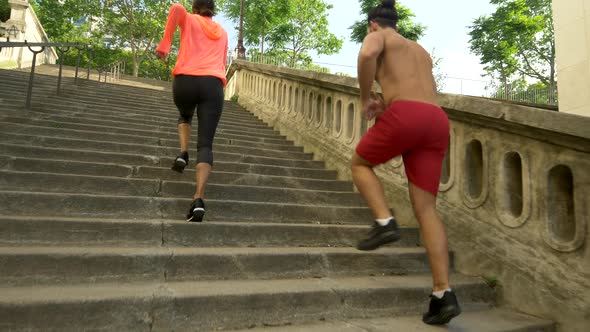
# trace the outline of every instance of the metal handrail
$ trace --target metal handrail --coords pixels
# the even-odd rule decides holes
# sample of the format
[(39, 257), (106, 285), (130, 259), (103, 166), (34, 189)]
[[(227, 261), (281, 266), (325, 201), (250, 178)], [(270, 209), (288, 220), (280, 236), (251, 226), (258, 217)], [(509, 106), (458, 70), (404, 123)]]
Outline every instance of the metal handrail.
[[(74, 84), (78, 84), (79, 71), (81, 56), (83, 51), (87, 51), (89, 56), (86, 80), (90, 80), (90, 75), (93, 53), (93, 49), (91, 45), (79, 43), (71, 43), (67, 42), (63, 43), (37, 42), (25, 42), (0, 42), (0, 51), (4, 48), (27, 48), (33, 53), (33, 57), (25, 106), (27, 110), (31, 110), (31, 102), (37, 55), (45, 51), (48, 47), (57, 49), (59, 57), (59, 71), (57, 85), (57, 95), (61, 95), (62, 76), (64, 56), (69, 51), (74, 49), (78, 50), (76, 63)], [(113, 63), (97, 69), (99, 73), (98, 81), (100, 82), (104, 71), (105, 83), (107, 80), (107, 75), (109, 70), (115, 78), (120, 79), (120, 73), (125, 70), (125, 61), (117, 61)], [(33, 50), (37, 47), (40, 47), (40, 50)]]
[[(30, 74), (25, 108), (30, 111), (31, 107), (31, 102), (34, 79), (36, 65), (37, 55), (45, 51), (46, 47), (52, 47), (57, 49), (60, 54), (60, 62), (57, 91), (58, 96), (60, 93), (62, 76), (63, 56), (69, 49), (73, 47), (79, 50), (78, 59), (76, 69), (76, 81), (77, 81), (79, 61), (82, 50), (88, 46), (78, 43), (54, 43), (44, 42), (40, 43), (36, 42), (27, 42), (26, 40), (23, 42), (0, 42), (0, 51), (4, 48), (28, 48), (33, 53), (33, 57)], [(40, 47), (40, 50), (34, 50), (33, 47)]]

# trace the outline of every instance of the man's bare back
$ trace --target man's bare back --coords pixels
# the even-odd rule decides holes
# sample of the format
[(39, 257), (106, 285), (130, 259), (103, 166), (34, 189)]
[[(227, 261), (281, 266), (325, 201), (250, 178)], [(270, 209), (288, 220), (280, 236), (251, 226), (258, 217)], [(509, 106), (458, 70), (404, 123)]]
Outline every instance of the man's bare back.
[(380, 84), (386, 106), (397, 100), (418, 101), (436, 105), (436, 86), (432, 72), (432, 60), (427, 51), (415, 42), (405, 38), (392, 28), (384, 28), (369, 33), (363, 43), (359, 56), (359, 82), (361, 86), (361, 97), (366, 107), (367, 93), (372, 81), (376, 80)]
[(382, 52), (378, 59), (377, 65), (376, 80), (380, 84), (386, 105), (398, 100), (408, 100), (425, 102), (432, 104), (436, 104), (436, 86), (432, 72), (432, 60), (428, 52), (417, 43), (405, 38), (392, 29), (384, 29), (372, 33), (381, 34), (384, 41), (384, 47)]

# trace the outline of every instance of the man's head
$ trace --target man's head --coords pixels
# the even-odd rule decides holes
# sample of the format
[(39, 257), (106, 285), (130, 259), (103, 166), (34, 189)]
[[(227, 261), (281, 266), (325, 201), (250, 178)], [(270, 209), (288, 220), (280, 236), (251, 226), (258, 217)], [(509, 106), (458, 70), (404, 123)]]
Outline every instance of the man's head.
[(194, 14), (197, 14), (201, 16), (211, 17), (215, 15), (215, 1), (213, 0), (193, 0), (192, 10)]
[(380, 28), (389, 28), (397, 29), (398, 15), (397, 11), (395, 8), (395, 0), (383, 0), (382, 3), (370, 11), (368, 17), (368, 26), (369, 32), (377, 31)]

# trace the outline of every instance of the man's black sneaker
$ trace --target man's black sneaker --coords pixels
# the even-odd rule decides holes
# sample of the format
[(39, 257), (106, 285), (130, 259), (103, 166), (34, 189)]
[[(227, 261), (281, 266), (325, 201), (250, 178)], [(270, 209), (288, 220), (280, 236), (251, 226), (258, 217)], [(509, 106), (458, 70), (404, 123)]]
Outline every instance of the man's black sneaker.
[(202, 222), (205, 212), (205, 207), (204, 203), (202, 199), (198, 198), (193, 201), (190, 208), (189, 212), (187, 216), (187, 221), (192, 222)]
[(368, 238), (361, 240), (357, 245), (357, 249), (360, 250), (367, 251), (374, 250), (381, 246), (385, 244), (394, 242), (400, 240), (400, 234), (397, 223), (393, 218), (387, 225), (383, 226), (376, 222), (373, 225), (371, 230), (368, 235)]
[(430, 297), (431, 299), (429, 307), (429, 311), (423, 315), (423, 322), (427, 324), (434, 325), (441, 325), (449, 323), (451, 319), (457, 316), (461, 313), (461, 310), (454, 292), (446, 291), (442, 299), (438, 299), (436, 296), (432, 295)]
[(188, 153), (185, 152), (178, 156), (177, 156), (173, 163), (173, 166), (170, 168), (174, 171), (182, 174), (185, 168), (188, 164)]

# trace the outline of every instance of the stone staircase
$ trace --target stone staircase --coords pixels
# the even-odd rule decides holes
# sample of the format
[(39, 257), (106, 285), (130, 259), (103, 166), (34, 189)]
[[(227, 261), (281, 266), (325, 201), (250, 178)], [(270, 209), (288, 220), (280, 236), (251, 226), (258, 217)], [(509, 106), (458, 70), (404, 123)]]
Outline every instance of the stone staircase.
[[(252, 331), (440, 331), (421, 323), (419, 315), (426, 309), (431, 281), (427, 260), (416, 229), (403, 229), (403, 241), (374, 252), (358, 252), (353, 246), (366, 233), (371, 214), (351, 183), (337, 180), (337, 174), (236, 104), (227, 101), (214, 146), (216, 162), (207, 193), (207, 215), (204, 223), (183, 222), (194, 187), (194, 171), (177, 174), (168, 169), (177, 152), (176, 111), (169, 92), (84, 81), (65, 79), (62, 97), (55, 96), (55, 76), (36, 76), (32, 111), (23, 110), (27, 73), (0, 70), (0, 331), (200, 331), (248, 329)], [(487, 332), (516, 331), (555, 331), (552, 323), (494, 307), (494, 291), (481, 280), (453, 273), (452, 282), (466, 313), (451, 323), (448, 330)]]

